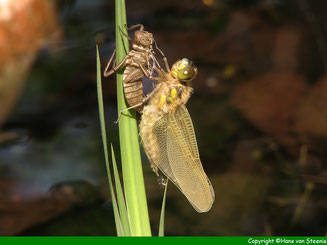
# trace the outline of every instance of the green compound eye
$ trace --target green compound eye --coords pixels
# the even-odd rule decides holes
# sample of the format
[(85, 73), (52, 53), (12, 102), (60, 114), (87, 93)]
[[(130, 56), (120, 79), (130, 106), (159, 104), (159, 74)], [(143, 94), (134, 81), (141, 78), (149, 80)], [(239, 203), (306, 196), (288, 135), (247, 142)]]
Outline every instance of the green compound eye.
[(196, 68), (194, 67), (195, 66), (189, 65), (185, 67), (178, 72), (177, 77), (180, 81), (188, 81), (194, 78), (197, 72), (196, 73)]
[(190, 59), (184, 58), (180, 60), (180, 64), (179, 68), (182, 68), (186, 66), (188, 66), (192, 63), (188, 60)]
[(179, 60), (173, 64), (171, 71), (171, 75), (175, 78), (179, 80), (181, 82), (188, 82), (195, 78), (195, 77), (197, 73), (197, 69), (193, 64), (191, 61), (186, 58), (182, 58), (184, 59)]

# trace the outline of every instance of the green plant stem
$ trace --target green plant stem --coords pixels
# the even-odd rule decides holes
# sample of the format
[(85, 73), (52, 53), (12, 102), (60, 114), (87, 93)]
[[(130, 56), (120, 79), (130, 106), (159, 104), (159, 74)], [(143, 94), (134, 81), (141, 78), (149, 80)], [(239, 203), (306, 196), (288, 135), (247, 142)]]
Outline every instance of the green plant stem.
[[(121, 154), (123, 178), (126, 202), (129, 217), (131, 233), (132, 236), (151, 236), (151, 232), (147, 205), (145, 191), (139, 142), (138, 136), (137, 123), (135, 117), (135, 110), (124, 112), (119, 121), (119, 133)], [(128, 47), (129, 46), (127, 38), (121, 35), (119, 28), (125, 28), (126, 20), (125, 0), (115, 0), (116, 40), (116, 63), (119, 64), (120, 62), (126, 55), (129, 50)], [(117, 95), (118, 111), (119, 111), (127, 107), (126, 102), (124, 97), (122, 81), (123, 75), (123, 70), (117, 71)]]

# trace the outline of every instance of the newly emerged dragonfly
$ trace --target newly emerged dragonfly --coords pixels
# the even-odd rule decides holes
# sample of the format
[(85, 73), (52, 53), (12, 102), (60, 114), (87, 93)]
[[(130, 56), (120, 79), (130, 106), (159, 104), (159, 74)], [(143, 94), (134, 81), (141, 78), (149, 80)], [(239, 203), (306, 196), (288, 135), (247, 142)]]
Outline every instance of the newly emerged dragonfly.
[(189, 83), (197, 75), (197, 69), (189, 60), (184, 58), (176, 62), (171, 69), (166, 72), (162, 69), (155, 69), (159, 76), (152, 79), (157, 81), (154, 91), (147, 104), (144, 106), (140, 124), (140, 134), (141, 140), (153, 170), (158, 174), (158, 169), (174, 183), (183, 193), (198, 212), (207, 212), (212, 206), (214, 199), (214, 190), (202, 166), (200, 159), (195, 135), (191, 118), (185, 106), (193, 90)]
[(115, 60), (111, 70), (108, 70), (113, 62), (116, 52), (116, 48), (114, 51), (106, 67), (104, 72), (104, 76), (107, 77), (113, 74), (123, 67), (125, 67), (123, 75), (123, 84), (124, 92), (126, 100), (130, 107), (127, 109), (131, 109), (133, 108), (140, 112), (142, 111), (142, 106), (146, 100), (143, 95), (143, 89), (142, 78), (145, 76), (152, 78), (153, 70), (161, 67), (155, 56), (155, 53), (153, 48), (153, 44), (155, 44), (155, 47), (160, 53), (163, 57), (163, 60), (166, 60), (166, 58), (161, 50), (157, 46), (152, 33), (144, 31), (144, 27), (141, 23), (128, 28), (126, 27), (128, 31), (140, 28), (134, 32), (134, 42), (120, 29), (122, 35), (126, 36), (131, 44), (131, 50), (123, 60), (116, 67)]

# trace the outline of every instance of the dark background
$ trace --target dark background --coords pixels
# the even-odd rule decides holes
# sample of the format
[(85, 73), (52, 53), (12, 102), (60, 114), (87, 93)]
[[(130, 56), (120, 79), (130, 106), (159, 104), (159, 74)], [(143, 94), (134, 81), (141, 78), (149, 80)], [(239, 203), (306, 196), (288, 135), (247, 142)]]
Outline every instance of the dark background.
[[(326, 235), (327, 229), (327, 160), (327, 74), (327, 1), (230, 0), (130, 1), (126, 0), (128, 25), (141, 23), (153, 34), (159, 46), (165, 53), (170, 64), (183, 57), (191, 58), (198, 68), (199, 73), (193, 84), (195, 91), (187, 105), (193, 120), (203, 165), (215, 189), (216, 199), (211, 210), (204, 214), (197, 213), (175, 186), (169, 184), (166, 209), (165, 235), (229, 236), (234, 235)], [(63, 0), (59, 1), (25, 0), (14, 10), (11, 18), (0, 17), (0, 235), (116, 235), (108, 189), (99, 124), (96, 93), (95, 44), (99, 45), (103, 67), (114, 50), (114, 0)], [(143, 154), (144, 172), (149, 210), (153, 235), (157, 234), (163, 191)], [(119, 157), (118, 128), (113, 122), (116, 118), (116, 88), (114, 76), (103, 80), (109, 136)], [(153, 85), (148, 81), (144, 81), (147, 91)]]

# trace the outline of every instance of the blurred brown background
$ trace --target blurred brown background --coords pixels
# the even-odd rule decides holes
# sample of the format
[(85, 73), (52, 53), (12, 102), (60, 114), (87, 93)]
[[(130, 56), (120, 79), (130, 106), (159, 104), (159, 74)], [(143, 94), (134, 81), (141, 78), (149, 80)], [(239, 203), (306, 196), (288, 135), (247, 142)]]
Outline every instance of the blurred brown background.
[[(216, 192), (216, 200), (209, 213), (198, 214), (173, 184), (168, 189), (165, 229), (167, 235), (203, 235), (218, 236), (243, 235), (326, 235), (327, 229), (327, 96), (327, 2), (303, 0), (252, 0), (132, 1), (126, 0), (128, 25), (143, 23), (146, 29), (153, 33), (158, 45), (165, 53), (170, 64), (183, 57), (193, 60), (200, 72), (193, 84), (195, 91), (188, 104), (198, 140), (201, 159)], [(19, 1), (0, 1), (0, 235), (115, 235), (112, 209), (108, 191), (97, 110), (95, 62), (95, 44), (99, 44), (103, 66), (114, 50), (114, 1), (104, 0), (23, 0)], [(144, 171), (151, 223), (154, 236), (157, 232), (163, 192), (144, 155)], [(105, 103), (110, 137), (118, 157), (117, 127), (113, 122), (116, 118), (115, 79), (104, 79)], [(147, 91), (153, 85), (148, 81), (144, 81)]]

